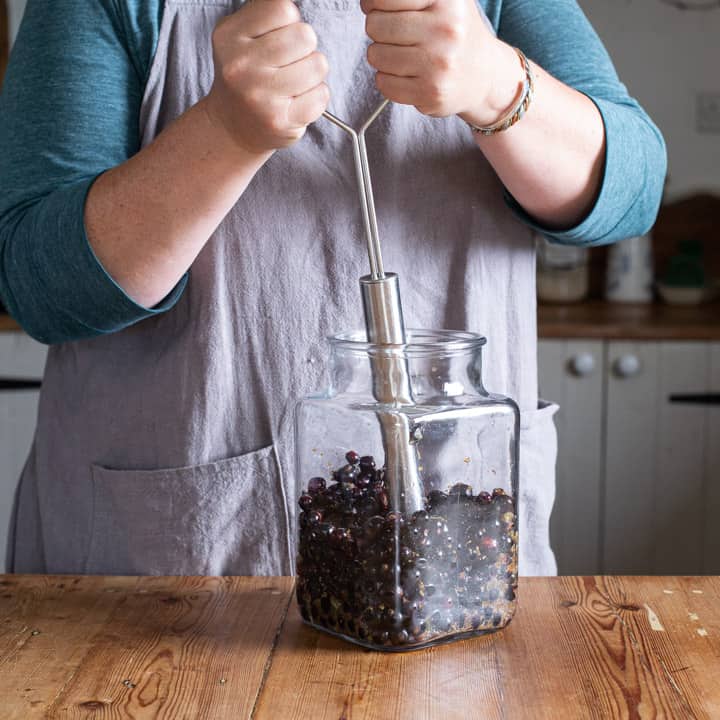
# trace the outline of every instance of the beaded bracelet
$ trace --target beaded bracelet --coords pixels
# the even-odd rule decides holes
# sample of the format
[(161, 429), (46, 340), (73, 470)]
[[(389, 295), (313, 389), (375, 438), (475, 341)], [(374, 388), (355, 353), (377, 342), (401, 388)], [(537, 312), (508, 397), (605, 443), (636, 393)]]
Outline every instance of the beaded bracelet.
[(518, 102), (510, 112), (498, 122), (492, 125), (484, 127), (479, 127), (472, 124), (468, 123), (473, 132), (488, 136), (496, 134), (507, 130), (513, 126), (521, 119), (528, 109), (533, 98), (534, 92), (534, 75), (528, 60), (524, 53), (518, 48), (514, 48), (520, 59), (524, 68), (526, 77), (523, 84), (523, 88)]

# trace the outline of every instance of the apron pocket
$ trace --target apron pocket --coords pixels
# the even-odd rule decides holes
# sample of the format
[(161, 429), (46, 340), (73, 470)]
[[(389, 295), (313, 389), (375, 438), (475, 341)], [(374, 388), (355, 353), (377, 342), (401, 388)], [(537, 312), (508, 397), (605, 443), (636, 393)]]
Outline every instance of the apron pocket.
[(519, 532), (519, 574), (524, 575), (557, 575), (557, 567), (554, 555), (550, 546), (549, 523), (555, 496), (555, 466), (557, 454), (557, 437), (553, 417), (558, 409), (558, 405), (540, 400), (536, 411), (521, 413), (519, 480), (520, 489), (519, 506), (520, 523)]
[(287, 511), (275, 449), (271, 446), (248, 454), (200, 466), (157, 470), (116, 470), (92, 464), (93, 500), (93, 520), (89, 551), (85, 571), (92, 574), (205, 575), (275, 575), (290, 574)]

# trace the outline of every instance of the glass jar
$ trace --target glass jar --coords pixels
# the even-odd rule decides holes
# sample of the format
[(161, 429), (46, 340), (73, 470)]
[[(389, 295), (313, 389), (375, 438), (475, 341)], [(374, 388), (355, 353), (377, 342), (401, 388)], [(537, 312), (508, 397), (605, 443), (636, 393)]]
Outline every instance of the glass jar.
[(538, 299), (542, 302), (549, 303), (567, 303), (580, 302), (587, 297), (589, 290), (589, 248), (583, 247), (561, 245), (549, 242), (546, 238), (540, 237), (537, 243), (537, 270), (536, 275)]
[[(518, 563), (517, 519), (519, 411), (511, 399), (486, 392), (481, 381), (481, 353), (485, 338), (468, 332), (408, 330), (408, 345), (393, 347), (393, 360), (407, 362), (413, 402), (400, 405), (379, 404), (374, 397), (372, 368), (389, 350), (364, 342), (364, 332), (332, 337), (328, 389), (299, 402), (296, 412), (296, 439), (300, 513), (296, 595), (303, 620), (314, 627), (375, 650), (402, 651), (493, 631), (505, 626), (515, 613)], [(390, 416), (395, 427), (405, 427), (421, 485), (420, 508), (403, 505), (407, 487), (389, 487), (390, 477), (385, 468), (384, 428)], [(409, 481), (400, 474), (394, 484)]]

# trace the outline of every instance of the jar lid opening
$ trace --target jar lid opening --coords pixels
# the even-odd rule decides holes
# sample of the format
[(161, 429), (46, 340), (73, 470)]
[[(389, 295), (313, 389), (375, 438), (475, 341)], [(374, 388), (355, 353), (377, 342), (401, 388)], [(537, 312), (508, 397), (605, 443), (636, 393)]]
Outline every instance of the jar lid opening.
[(407, 329), (406, 333), (408, 340), (407, 344), (394, 346), (383, 346), (368, 342), (365, 330), (355, 330), (331, 336), (328, 339), (334, 349), (349, 353), (365, 355), (391, 347), (396, 348), (409, 356), (420, 356), (440, 354), (466, 354), (476, 351), (486, 344), (486, 338), (479, 334), (467, 331), (445, 330)]

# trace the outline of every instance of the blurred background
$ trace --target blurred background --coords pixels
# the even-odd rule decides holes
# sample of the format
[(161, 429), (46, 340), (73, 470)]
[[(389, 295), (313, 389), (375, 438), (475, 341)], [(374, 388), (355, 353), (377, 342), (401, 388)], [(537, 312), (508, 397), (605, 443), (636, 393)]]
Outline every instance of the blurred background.
[[(630, 574), (720, 574), (720, 233), (720, 0), (579, 0), (607, 47), (622, 79), (660, 127), (668, 144), (669, 168), (663, 206), (652, 233), (605, 248), (579, 249), (553, 246), (538, 238), (538, 318), (541, 395), (560, 404), (557, 422), (559, 437), (558, 484), (551, 534), (561, 574), (625, 573)], [(14, 487), (31, 443), (46, 349), (26, 336), (9, 317), (0, 314), (0, 546), (5, 542)], [(0, 81), (25, 5), (25, 0), (0, 0)]]

